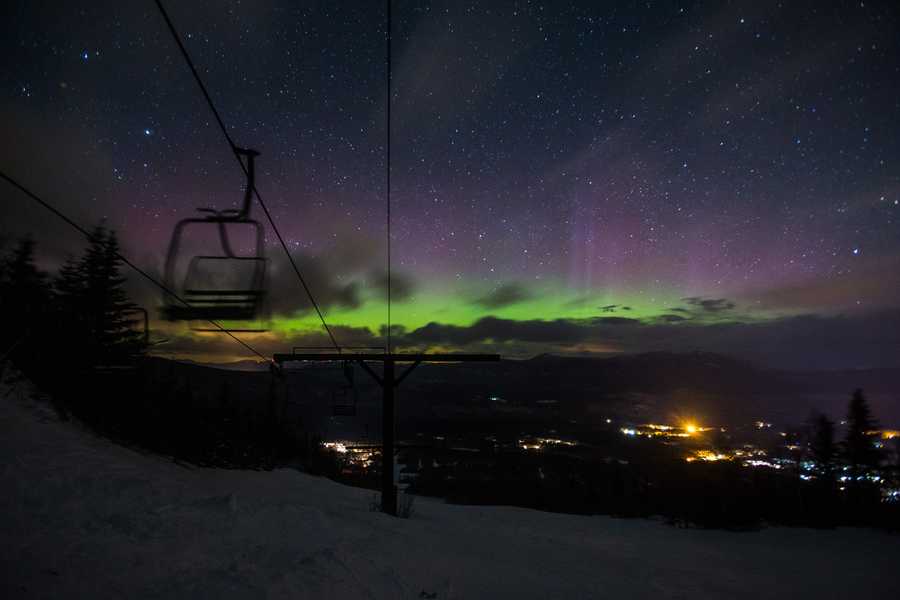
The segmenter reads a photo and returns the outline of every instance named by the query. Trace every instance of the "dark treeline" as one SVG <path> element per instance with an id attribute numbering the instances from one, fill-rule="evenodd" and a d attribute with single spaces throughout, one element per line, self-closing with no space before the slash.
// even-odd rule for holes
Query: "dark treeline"
<path id="1" fill-rule="evenodd" d="M 118 243 L 115 233 L 100 225 L 92 231 L 86 249 L 80 257 L 69 257 L 54 278 L 39 270 L 35 263 L 35 244 L 31 238 L 23 238 L 0 262 L 0 344 L 5 355 L 10 357 L 30 375 L 39 372 L 41 368 L 74 370 L 103 365 L 127 365 L 146 351 L 144 337 L 136 326 L 144 321 L 139 315 L 138 307 L 129 300 L 124 289 L 124 279 L 119 272 Z"/>
<path id="2" fill-rule="evenodd" d="M 19 241 L 0 258 L 0 364 L 9 360 L 47 395 L 63 418 L 74 415 L 101 434 L 194 464 L 223 467 L 267 468 L 304 458 L 318 441 L 302 433 L 302 424 L 279 419 L 275 400 L 280 394 L 278 379 L 273 374 L 260 401 L 264 409 L 251 412 L 242 407 L 223 384 L 212 393 L 178 372 L 173 363 L 171 370 L 159 367 L 170 362 L 147 357 L 148 339 L 143 310 L 131 301 L 126 292 L 116 233 L 101 225 L 94 228 L 81 255 L 68 258 L 56 275 L 45 273 L 35 265 L 35 244 L 29 237 Z"/>

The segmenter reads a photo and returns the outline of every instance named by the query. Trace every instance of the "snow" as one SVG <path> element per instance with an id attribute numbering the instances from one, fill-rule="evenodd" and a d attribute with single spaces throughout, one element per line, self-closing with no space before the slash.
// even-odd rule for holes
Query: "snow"
<path id="1" fill-rule="evenodd" d="M 655 521 L 562 515 L 508 507 L 463 507 L 419 497 L 411 519 L 395 519 L 369 510 L 374 494 L 289 470 L 258 472 L 191 468 L 111 443 L 71 421 L 61 421 L 47 404 L 33 399 L 27 382 L 0 384 L 0 553 L 2 597 L 257 598 L 681 598 L 841 598 L 872 595 L 900 598 L 900 538 L 881 532 L 847 529 L 828 531 L 772 528 L 750 533 L 677 529 Z"/>

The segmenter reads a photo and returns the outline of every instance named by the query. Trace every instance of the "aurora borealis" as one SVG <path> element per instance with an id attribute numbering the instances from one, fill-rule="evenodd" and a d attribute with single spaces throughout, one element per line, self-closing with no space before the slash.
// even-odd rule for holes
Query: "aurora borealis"
<path id="1" fill-rule="evenodd" d="M 900 60 L 898 8 L 891 3 L 497 2 L 397 2 L 393 2 L 392 194 L 395 339 L 400 347 L 492 349 L 514 358 L 549 352 L 721 351 L 772 364 L 804 367 L 899 366 L 900 349 Z M 270 2 L 168 2 L 170 12 L 237 143 L 260 150 L 258 186 L 341 344 L 380 344 L 385 320 L 385 78 L 384 7 L 381 2 Z M 173 225 L 199 207 L 236 205 L 244 179 L 152 2 L 39 3 L 16 1 L 5 7 L 0 114 L 7 141 L 0 153 L 2 167 L 87 224 L 103 218 L 119 232 L 126 254 L 158 273 Z M 267 353 L 327 340 L 271 235 L 271 332 L 247 337 Z M 79 248 L 79 238 L 11 190 L 3 188 L 3 239 L 33 232 L 48 270 Z M 216 361 L 244 357 L 231 340 L 156 321 L 153 325 L 172 341 L 159 352 Z M 149 308 L 159 303 L 157 292 L 134 279 L 132 295 Z"/>

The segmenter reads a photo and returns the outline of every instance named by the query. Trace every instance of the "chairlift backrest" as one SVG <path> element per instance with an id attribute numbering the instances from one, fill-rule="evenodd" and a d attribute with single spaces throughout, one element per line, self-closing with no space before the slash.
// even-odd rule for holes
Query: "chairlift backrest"
<path id="1" fill-rule="evenodd" d="M 357 413 L 357 408 L 358 392 L 354 383 L 354 370 L 351 361 L 343 361 L 342 366 L 343 375 L 347 382 L 346 384 L 334 389 L 332 395 L 332 415 L 354 417 Z"/>
<path id="2" fill-rule="evenodd" d="M 186 305 L 167 294 L 162 314 L 168 319 L 189 321 L 202 320 L 246 321 L 258 319 L 265 299 L 265 278 L 267 263 L 264 251 L 264 231 L 261 223 L 249 218 L 255 177 L 255 158 L 259 153 L 254 150 L 237 148 L 235 152 L 247 158 L 247 180 L 242 208 L 236 209 L 198 208 L 206 216 L 183 219 L 177 223 L 168 250 L 165 267 L 165 283 L 168 288 L 180 294 Z M 193 256 L 188 263 L 183 280 L 178 283 L 176 272 L 181 254 L 179 250 L 184 231 L 190 226 L 216 226 L 222 254 Z M 246 224 L 253 228 L 255 235 L 255 246 L 249 256 L 238 255 L 232 247 L 227 228 L 229 224 Z M 215 285 L 212 281 L 217 269 L 224 269 L 226 282 Z"/>

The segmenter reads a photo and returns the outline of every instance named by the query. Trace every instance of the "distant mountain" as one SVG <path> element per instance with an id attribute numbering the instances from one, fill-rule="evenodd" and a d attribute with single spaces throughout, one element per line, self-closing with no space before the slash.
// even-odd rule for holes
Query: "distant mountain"
<path id="1" fill-rule="evenodd" d="M 498 406 L 540 407 L 557 406 L 559 419 L 593 420 L 612 414 L 636 420 L 670 420 L 681 417 L 693 417 L 709 423 L 745 423 L 760 419 L 785 423 L 801 423 L 813 410 L 824 411 L 837 420 L 842 418 L 852 391 L 858 387 L 866 391 L 876 415 L 885 425 L 900 425 L 900 369 L 805 372 L 780 371 L 766 368 L 725 355 L 705 352 L 654 352 L 641 354 L 608 356 L 566 356 L 545 354 L 526 360 L 504 360 L 497 363 L 421 364 L 403 384 L 398 393 L 401 403 L 400 418 L 419 421 L 437 418 L 447 410 L 437 411 L 435 407 L 471 407 L 473 416 L 484 412 L 475 406 L 491 407 L 491 398 L 502 399 Z M 189 363 L 177 370 L 182 378 L 193 372 L 191 379 L 202 382 L 201 387 L 218 391 L 226 380 L 232 390 L 243 389 L 254 395 L 268 392 L 268 365 L 258 360 L 216 364 Z M 308 396 L 329 397 L 346 385 L 341 369 L 326 366 L 290 372 L 291 389 L 297 403 Z M 372 427 L 376 426 L 380 392 L 369 376 L 358 370 L 356 382 L 360 400 L 373 414 Z M 328 402 L 314 401 L 315 409 L 328 413 Z"/>
<path id="2" fill-rule="evenodd" d="M 780 389 L 790 383 L 778 373 L 760 368 L 750 363 L 720 354 L 704 352 L 679 353 L 665 352 L 653 352 L 631 355 L 618 355 L 607 357 L 569 357 L 545 354 L 529 361 L 530 365 L 546 375 L 559 375 L 568 377 L 587 378 L 593 381 L 603 380 L 604 387 L 610 391 L 627 391 L 660 392 L 688 387 L 710 391 L 762 392 L 776 388 Z"/>
<path id="3" fill-rule="evenodd" d="M 222 363 L 200 362 L 185 359 L 177 361 L 183 363 L 212 368 L 236 371 L 249 371 L 253 372 L 260 371 L 268 371 L 270 363 L 256 360 L 244 360 Z"/>
<path id="4" fill-rule="evenodd" d="M 419 367 L 425 372 L 409 379 L 409 385 L 434 401 L 451 397 L 467 397 L 481 392 L 525 403 L 556 399 L 564 416 L 573 418 L 611 413 L 630 415 L 636 419 L 670 419 L 678 415 L 693 416 L 712 422 L 731 423 L 762 419 L 796 423 L 807 418 L 811 410 L 823 410 L 838 420 L 843 414 L 852 391 L 858 387 L 867 391 L 877 416 L 887 423 L 900 423 L 900 369 L 888 369 L 824 372 L 792 372 L 769 369 L 725 355 L 705 352 L 654 352 L 631 355 L 573 357 L 545 354 L 523 361 L 504 361 L 494 364 Z"/>

